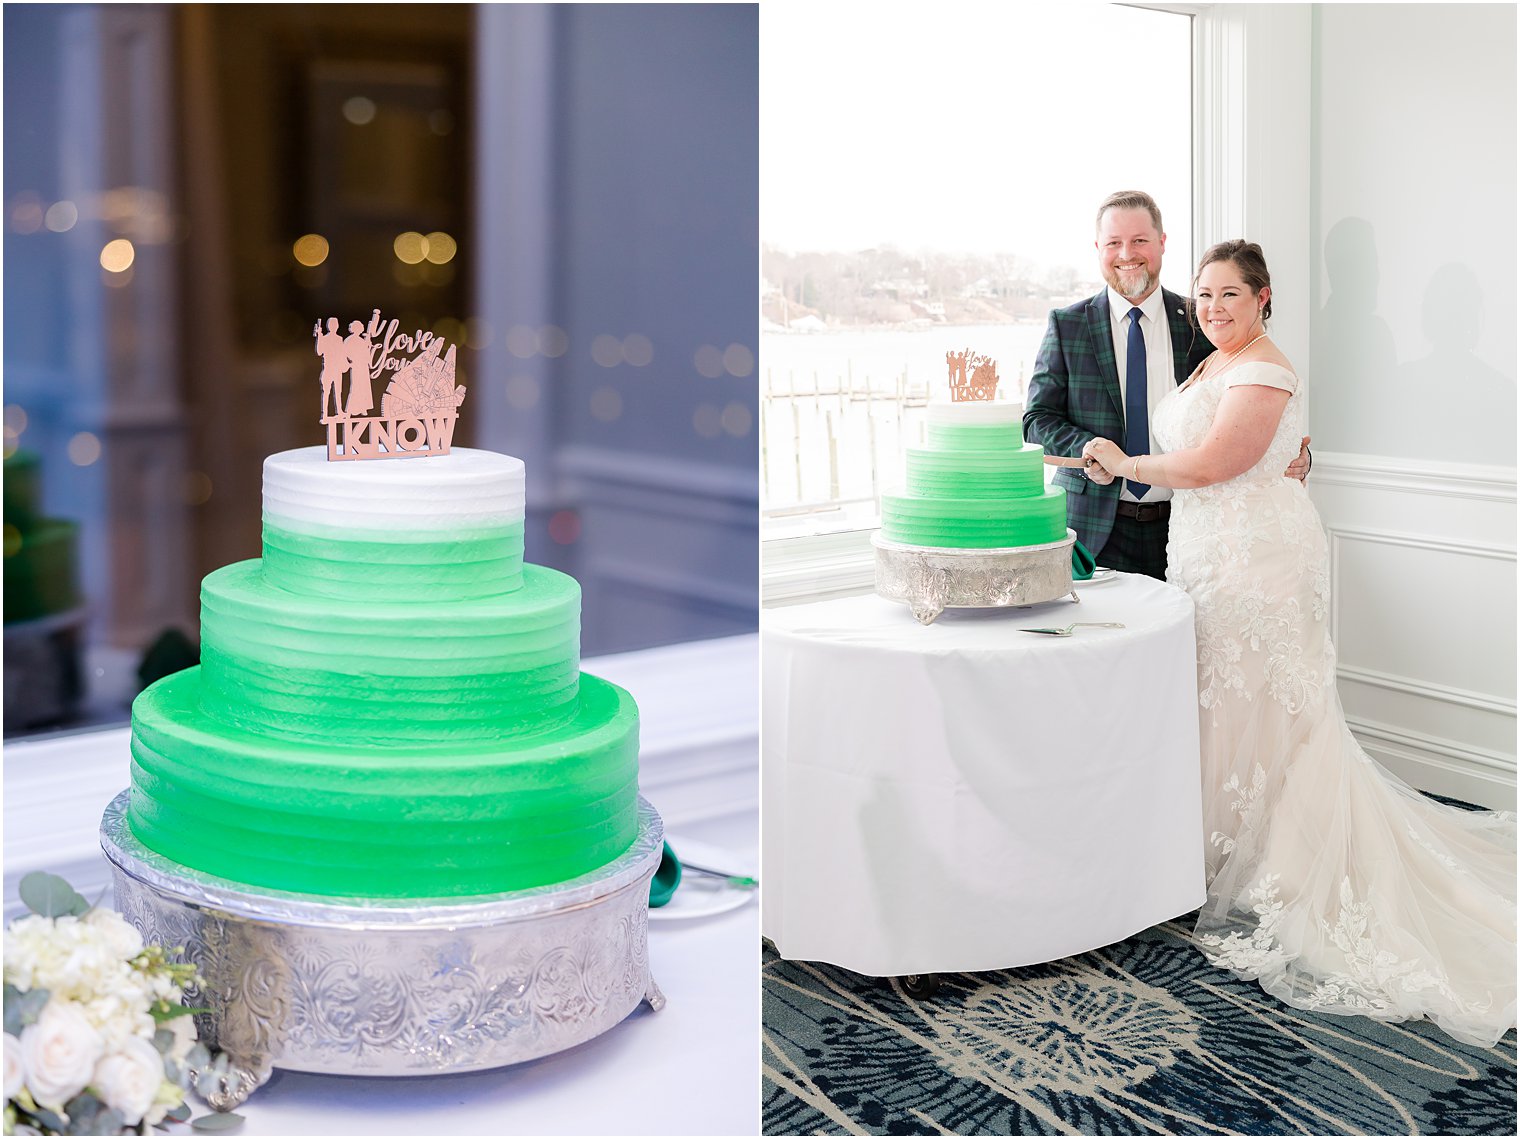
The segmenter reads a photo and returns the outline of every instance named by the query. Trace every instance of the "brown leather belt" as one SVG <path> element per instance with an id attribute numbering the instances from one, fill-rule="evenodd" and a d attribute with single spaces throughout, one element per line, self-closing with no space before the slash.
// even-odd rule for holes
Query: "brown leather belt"
<path id="1" fill-rule="evenodd" d="M 1152 503 L 1139 503 L 1121 499 L 1117 505 L 1116 513 L 1141 523 L 1159 521 L 1165 522 L 1169 519 L 1171 504 L 1170 500 Z"/>

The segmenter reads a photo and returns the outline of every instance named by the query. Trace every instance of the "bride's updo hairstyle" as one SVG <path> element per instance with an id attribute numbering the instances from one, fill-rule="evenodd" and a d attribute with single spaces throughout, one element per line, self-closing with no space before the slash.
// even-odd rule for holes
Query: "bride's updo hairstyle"
<path id="1" fill-rule="evenodd" d="M 1232 239 L 1214 245 L 1204 253 L 1198 265 L 1193 282 L 1193 294 L 1196 298 L 1198 281 L 1205 267 L 1214 262 L 1227 261 L 1235 265 L 1241 274 L 1243 282 L 1256 294 L 1270 285 L 1270 277 L 1261 247 L 1257 244 L 1238 239 Z M 1264 322 L 1271 317 L 1272 304 L 1270 296 L 1263 307 L 1261 315 Z M 1196 299 L 1191 309 L 1192 320 L 1197 324 Z"/>

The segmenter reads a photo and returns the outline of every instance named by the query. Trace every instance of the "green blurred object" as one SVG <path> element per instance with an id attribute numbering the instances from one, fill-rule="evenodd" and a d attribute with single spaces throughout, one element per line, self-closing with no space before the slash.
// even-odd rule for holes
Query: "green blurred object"
<path id="1" fill-rule="evenodd" d="M 19 450 L 4 458 L 3 520 L 4 524 L 4 624 L 9 625 L 67 612 L 82 604 L 76 574 L 78 526 L 74 521 L 45 518 L 41 512 L 40 462 L 35 453 Z"/>
<path id="2" fill-rule="evenodd" d="M 160 634 L 145 652 L 137 671 L 141 691 L 158 680 L 193 666 L 199 663 L 199 653 L 197 648 L 183 632 L 175 628 L 169 628 Z"/>
<path id="3" fill-rule="evenodd" d="M 649 907 L 657 908 L 668 903 L 679 885 L 682 877 L 682 866 L 670 845 L 667 841 L 663 845 L 662 860 L 651 881 L 649 899 Z"/>
<path id="4" fill-rule="evenodd" d="M 1078 539 L 1074 544 L 1072 552 L 1072 575 L 1074 580 L 1087 580 L 1091 578 L 1096 566 L 1096 561 L 1094 556 Z"/>

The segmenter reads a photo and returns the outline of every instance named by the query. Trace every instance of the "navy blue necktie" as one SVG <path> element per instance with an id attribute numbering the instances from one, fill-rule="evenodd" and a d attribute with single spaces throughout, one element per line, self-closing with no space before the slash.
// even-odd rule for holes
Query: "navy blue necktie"
<path id="1" fill-rule="evenodd" d="M 1140 325 L 1141 310 L 1134 306 L 1127 314 L 1130 320 L 1126 350 L 1125 451 L 1132 458 L 1149 453 L 1148 401 L 1148 383 L 1145 342 Z M 1143 498 L 1150 488 L 1149 484 L 1126 480 L 1128 489 L 1137 499 Z"/>

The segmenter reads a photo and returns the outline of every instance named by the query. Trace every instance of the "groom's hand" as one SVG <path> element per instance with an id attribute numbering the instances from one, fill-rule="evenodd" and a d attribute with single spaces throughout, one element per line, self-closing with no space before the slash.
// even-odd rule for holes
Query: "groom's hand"
<path id="1" fill-rule="evenodd" d="M 1090 482 L 1099 485 L 1108 485 L 1116 477 L 1102 466 L 1092 452 L 1093 446 L 1099 441 L 1095 436 L 1084 448 L 1083 457 L 1086 461 L 1084 468 L 1084 473 Z"/>
<path id="2" fill-rule="evenodd" d="M 1309 453 L 1310 436 L 1303 436 L 1301 443 L 1301 449 L 1298 455 L 1288 467 L 1285 473 L 1285 477 L 1296 479 L 1303 483 L 1313 463 Z"/>

